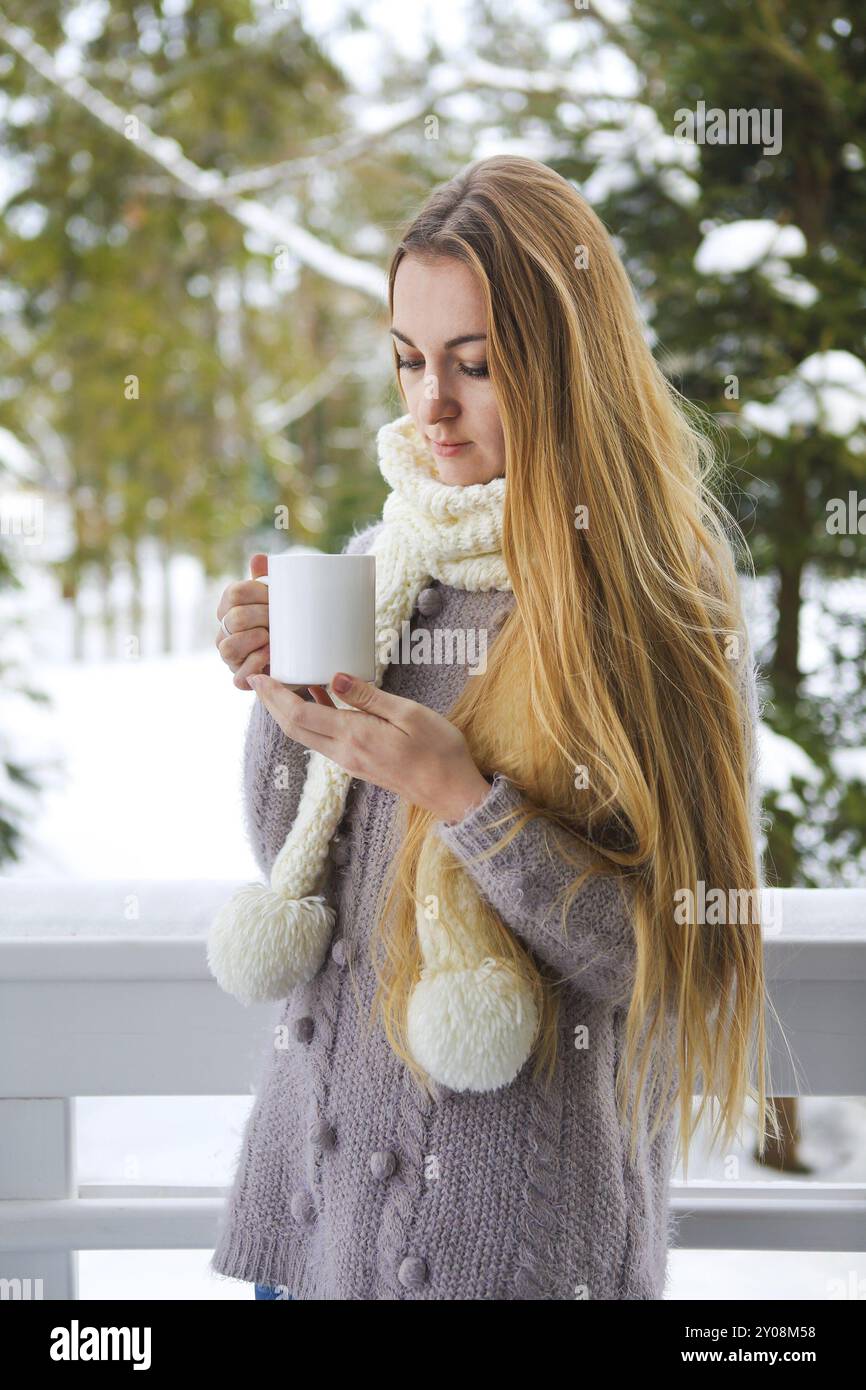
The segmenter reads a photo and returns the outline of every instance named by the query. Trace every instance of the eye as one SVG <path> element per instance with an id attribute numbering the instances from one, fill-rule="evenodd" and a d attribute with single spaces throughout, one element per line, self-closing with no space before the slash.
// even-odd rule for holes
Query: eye
<path id="1" fill-rule="evenodd" d="M 464 364 L 459 364 L 459 369 L 461 373 L 469 377 L 477 379 L 486 378 L 489 374 L 487 363 L 486 362 L 477 366 L 468 366 Z M 398 369 L 414 370 L 423 366 L 423 361 L 411 361 L 407 359 L 398 357 Z"/>

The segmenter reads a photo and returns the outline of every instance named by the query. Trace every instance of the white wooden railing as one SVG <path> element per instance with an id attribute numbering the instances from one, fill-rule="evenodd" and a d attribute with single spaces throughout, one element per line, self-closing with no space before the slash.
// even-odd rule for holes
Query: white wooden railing
<path id="1" fill-rule="evenodd" d="M 77 1180 L 75 1150 L 76 1096 L 249 1094 L 259 1081 L 280 1005 L 242 1006 L 221 991 L 207 971 L 204 937 L 214 914 L 238 886 L 237 881 L 121 881 L 44 883 L 0 878 L 0 1295 L 76 1299 L 78 1250 L 213 1248 L 224 1188 L 83 1184 Z M 866 1095 L 866 890 L 776 890 L 764 940 L 771 997 L 787 1040 L 787 1048 L 770 1018 L 772 1092 L 777 1095 Z M 684 1248 L 866 1251 L 866 1184 L 832 1184 L 785 1178 L 759 1183 L 673 1182 L 671 1202 L 679 1222 L 677 1245 Z"/>

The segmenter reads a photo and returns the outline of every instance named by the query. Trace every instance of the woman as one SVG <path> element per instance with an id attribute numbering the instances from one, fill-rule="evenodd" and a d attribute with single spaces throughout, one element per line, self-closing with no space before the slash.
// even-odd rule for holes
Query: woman
<path id="1" fill-rule="evenodd" d="M 391 329 L 399 388 L 408 414 L 380 431 L 380 468 L 396 439 L 432 492 L 453 498 L 461 517 L 501 498 L 496 554 L 470 555 L 456 583 L 434 577 L 416 601 L 413 633 L 445 629 L 493 634 L 483 673 L 432 660 L 390 659 L 378 685 L 356 680 L 302 697 L 268 677 L 267 597 L 254 579 L 228 587 L 220 601 L 218 646 L 239 687 L 257 689 L 244 755 L 247 823 L 261 869 L 269 874 L 297 814 L 312 748 L 354 778 L 322 893 L 335 911 L 337 939 L 319 972 L 287 995 L 277 1044 L 246 1128 L 238 1170 L 211 1267 L 220 1274 L 255 1282 L 257 1296 L 338 1299 L 661 1299 L 666 1285 L 670 1174 L 712 1095 L 724 1144 L 734 1139 L 748 1097 L 757 1099 L 760 1147 L 765 1136 L 764 981 L 760 926 L 755 678 L 723 512 L 706 488 L 711 450 L 647 348 L 627 277 L 603 225 L 569 182 L 533 159 L 502 156 L 479 161 L 434 193 L 400 240 L 389 271 Z M 485 957 L 471 962 L 477 976 L 503 961 L 528 1002 L 533 1056 L 506 1081 L 445 1084 L 420 1059 L 411 1003 L 429 981 L 431 943 L 417 883 L 432 854 L 442 870 L 442 901 L 431 911 L 440 944 L 466 945 L 450 891 L 471 889 Z M 432 1021 L 472 1046 L 473 1008 L 455 1022 L 449 998 Z M 353 536 L 346 553 L 373 551 L 385 519 Z M 711 889 L 748 911 L 695 912 Z"/>

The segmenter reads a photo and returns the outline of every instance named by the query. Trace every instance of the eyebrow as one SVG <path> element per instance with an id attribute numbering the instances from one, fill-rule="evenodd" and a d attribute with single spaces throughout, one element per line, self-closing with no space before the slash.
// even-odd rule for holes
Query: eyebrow
<path id="1" fill-rule="evenodd" d="M 469 342 L 486 340 L 488 334 L 484 333 L 476 333 L 474 334 L 466 334 L 447 340 L 444 345 L 445 349 L 450 349 Z M 404 334 L 395 328 L 391 328 L 390 333 L 409 346 L 418 350 L 415 344 Z"/>

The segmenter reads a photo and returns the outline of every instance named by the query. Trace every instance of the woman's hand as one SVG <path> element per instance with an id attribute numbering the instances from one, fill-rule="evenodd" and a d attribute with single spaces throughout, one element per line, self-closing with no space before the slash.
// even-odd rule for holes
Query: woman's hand
<path id="1" fill-rule="evenodd" d="M 250 560 L 251 580 L 232 583 L 227 586 L 220 599 L 216 615 L 218 620 L 225 620 L 230 633 L 227 637 L 221 626 L 214 640 L 222 659 L 234 673 L 234 683 L 237 688 L 248 690 L 252 688 L 247 679 L 249 674 L 259 672 L 268 673 L 270 656 L 269 625 L 269 591 L 267 585 L 255 581 L 268 573 L 268 556 L 264 553 L 255 553 Z M 309 687 L 315 698 L 322 687 Z M 298 690 L 303 686 L 291 686 L 287 689 Z"/>
<path id="2" fill-rule="evenodd" d="M 382 691 L 375 684 L 347 676 L 347 689 L 340 689 L 341 672 L 330 685 L 349 709 L 337 709 L 322 687 L 313 688 L 314 702 L 308 702 L 268 675 L 252 675 L 247 678 L 276 722 L 290 738 L 320 752 L 350 774 L 384 788 L 446 821 L 459 821 L 484 800 L 491 788 L 472 758 L 462 733 L 446 718 L 415 701 Z"/>

